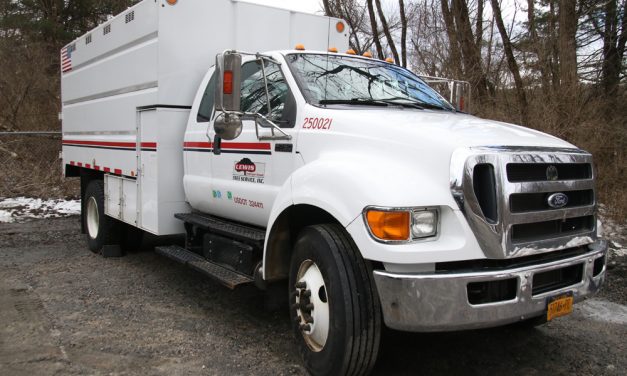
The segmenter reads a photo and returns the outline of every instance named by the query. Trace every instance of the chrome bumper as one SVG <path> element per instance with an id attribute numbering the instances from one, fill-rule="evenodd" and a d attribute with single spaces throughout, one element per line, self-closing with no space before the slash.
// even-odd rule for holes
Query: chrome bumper
<path id="1" fill-rule="evenodd" d="M 388 327 L 399 330 L 419 332 L 460 330 L 499 326 L 542 315 L 546 312 L 547 298 L 566 292 L 572 292 L 576 303 L 598 291 L 605 278 L 606 266 L 595 276 L 593 275 L 595 260 L 606 255 L 607 243 L 601 240 L 589 245 L 589 252 L 578 256 L 557 261 L 513 269 L 483 272 L 428 274 L 399 274 L 382 271 L 373 271 L 382 307 L 385 322 Z M 467 285 L 472 282 L 485 282 L 496 281 L 511 278 L 517 278 L 517 293 L 514 299 L 499 302 L 473 305 L 468 302 Z M 583 273 L 581 282 L 548 292 L 532 295 L 532 283 L 534 274 L 562 268 L 578 264 L 583 264 Z"/>

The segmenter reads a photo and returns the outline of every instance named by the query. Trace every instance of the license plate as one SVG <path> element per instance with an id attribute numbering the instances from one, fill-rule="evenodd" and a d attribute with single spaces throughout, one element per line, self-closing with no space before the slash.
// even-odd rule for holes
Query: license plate
<path id="1" fill-rule="evenodd" d="M 547 306 L 547 322 L 555 318 L 567 315 L 572 313 L 574 300 L 572 292 L 571 292 L 549 298 Z"/>

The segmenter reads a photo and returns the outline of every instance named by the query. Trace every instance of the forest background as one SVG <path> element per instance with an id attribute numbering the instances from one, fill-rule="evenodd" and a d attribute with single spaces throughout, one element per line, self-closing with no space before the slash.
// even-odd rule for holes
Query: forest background
<path id="1" fill-rule="evenodd" d="M 627 206 L 622 189 L 624 183 L 627 119 L 626 61 L 625 52 L 627 37 L 626 0 L 321 0 L 320 12 L 346 20 L 350 28 L 350 46 L 358 53 L 370 52 L 375 58 L 393 58 L 396 63 L 422 75 L 446 77 L 469 81 L 472 94 L 471 112 L 482 117 L 520 124 L 563 138 L 594 155 L 599 196 L 607 215 L 624 220 Z M 64 45 L 139 1 L 128 0 L 0 0 L 0 132 L 59 131 L 60 91 L 59 51 Z M 0 187 L 0 196 L 25 194 L 46 196 L 68 194 L 73 188 L 62 181 L 58 168 L 42 165 L 38 155 L 54 150 L 56 143 L 39 150 L 12 138 L 0 138 L 0 159 L 4 183 Z M 35 165 L 27 176 L 23 172 L 29 162 Z"/>

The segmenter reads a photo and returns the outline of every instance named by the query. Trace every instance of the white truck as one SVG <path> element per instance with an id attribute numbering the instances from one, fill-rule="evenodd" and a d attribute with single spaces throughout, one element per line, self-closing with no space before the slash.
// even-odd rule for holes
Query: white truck
<path id="1" fill-rule="evenodd" d="M 348 50 L 347 26 L 342 20 L 267 7 L 234 0 L 145 0 L 64 47 L 61 53 L 62 78 L 63 166 L 66 177 L 81 177 L 82 224 L 91 251 L 100 252 L 134 244 L 144 232 L 159 235 L 185 234 L 185 245 L 157 246 L 156 251 L 211 277 L 231 288 L 252 282 L 263 289 L 286 284 L 293 327 L 307 369 L 314 375 L 367 374 L 376 360 L 382 325 L 399 330 L 421 332 L 472 329 L 526 321 L 546 321 L 571 312 L 574 303 L 596 292 L 605 280 L 606 243 L 599 237 L 592 156 L 559 138 L 514 125 L 481 119 L 459 111 L 412 72 L 390 63 L 339 51 Z"/>

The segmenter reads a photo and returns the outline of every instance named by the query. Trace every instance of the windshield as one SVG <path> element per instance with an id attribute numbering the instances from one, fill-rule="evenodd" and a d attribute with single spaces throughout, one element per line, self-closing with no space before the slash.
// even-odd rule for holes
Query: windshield
<path id="1" fill-rule="evenodd" d="M 418 77 L 406 69 L 384 62 L 372 59 L 365 59 L 338 55 L 316 54 L 289 54 L 286 58 L 293 72 L 296 76 L 307 100 L 311 103 L 317 105 L 340 104 L 371 105 L 405 105 L 418 108 L 432 108 L 448 110 L 454 110 L 450 104 Z"/>

